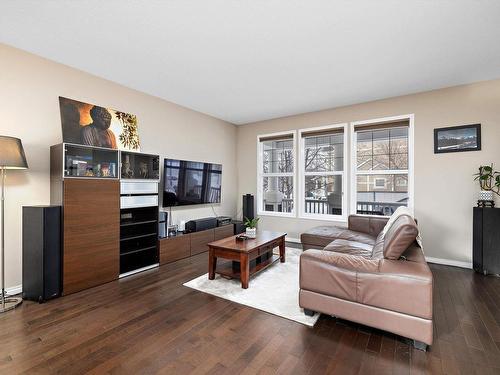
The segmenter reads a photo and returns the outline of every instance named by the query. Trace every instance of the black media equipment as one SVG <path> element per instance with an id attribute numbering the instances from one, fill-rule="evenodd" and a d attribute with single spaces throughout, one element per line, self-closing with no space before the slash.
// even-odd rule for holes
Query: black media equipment
<path id="1" fill-rule="evenodd" d="M 217 227 L 217 218 L 215 217 L 208 217 L 210 218 L 205 218 L 193 220 L 186 222 L 185 227 L 185 233 L 197 232 Z"/>
<path id="2" fill-rule="evenodd" d="M 242 221 L 234 220 L 232 220 L 232 222 L 234 225 L 234 234 L 238 234 L 245 233 L 246 229 Z"/>
<path id="3" fill-rule="evenodd" d="M 244 195 L 243 196 L 243 219 L 247 218 L 251 220 L 255 218 L 254 207 L 254 196 L 250 194 L 246 194 Z"/>
<path id="4" fill-rule="evenodd" d="M 23 269 L 22 284 L 23 288 L 23 299 L 41 302 L 60 296 L 62 292 L 62 272 L 61 217 L 61 206 L 23 206 L 23 259 L 22 263 Z"/>
<path id="5" fill-rule="evenodd" d="M 500 230 L 500 208 L 488 207 L 473 207 L 473 269 L 477 272 L 483 273 L 485 275 L 491 274 L 496 275 L 500 275 Z"/>
<path id="6" fill-rule="evenodd" d="M 158 234 L 159 238 L 162 238 L 167 237 L 167 228 L 168 214 L 169 213 L 160 211 L 159 214 L 158 230 Z"/>
<path id="7" fill-rule="evenodd" d="M 217 219 L 217 226 L 222 226 L 226 225 L 231 224 L 232 219 L 230 217 L 224 216 L 218 216 Z"/>

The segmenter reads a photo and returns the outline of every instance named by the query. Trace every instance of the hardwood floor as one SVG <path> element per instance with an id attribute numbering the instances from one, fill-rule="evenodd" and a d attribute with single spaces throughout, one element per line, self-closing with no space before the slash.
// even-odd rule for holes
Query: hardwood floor
<path id="1" fill-rule="evenodd" d="M 174 374 L 239 374 L 261 373 L 310 374 L 334 373 L 341 374 L 422 374 L 426 373 L 469 374 L 500 374 L 500 278 L 480 276 L 469 270 L 432 265 L 435 281 L 434 297 L 435 343 L 427 353 L 415 350 L 401 337 L 323 315 L 313 329 L 300 324 L 183 287 L 182 283 L 207 271 L 207 253 L 141 274 L 42 304 L 26 302 L 16 310 L 0 316 L 0 374 L 83 374 Z"/>

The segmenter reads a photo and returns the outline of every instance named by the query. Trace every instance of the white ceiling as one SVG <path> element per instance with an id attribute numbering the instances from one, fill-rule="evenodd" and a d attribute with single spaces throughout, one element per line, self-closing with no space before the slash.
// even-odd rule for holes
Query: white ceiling
<path id="1" fill-rule="evenodd" d="M 220 0 L 176 1 L 88 0 L 72 1 L 58 0 L 2 0 L 0 4 L 0 41 L 156 96 L 237 124 L 284 116 L 500 77 L 500 0 L 495 0 L 355 0 L 351 1 L 281 0 Z"/>

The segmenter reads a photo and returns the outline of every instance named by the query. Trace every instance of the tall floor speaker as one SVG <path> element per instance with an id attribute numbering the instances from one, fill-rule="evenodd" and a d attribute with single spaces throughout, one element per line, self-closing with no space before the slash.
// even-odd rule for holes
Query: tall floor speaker
<path id="1" fill-rule="evenodd" d="M 500 208 L 486 207 L 473 207 L 473 269 L 478 272 L 485 274 L 489 274 L 500 275 L 500 230 Z"/>
<path id="2" fill-rule="evenodd" d="M 60 296 L 62 291 L 62 273 L 61 206 L 24 206 L 23 211 L 23 275 L 22 279 L 23 295 L 23 299 L 31 300 L 41 302 Z"/>
<path id="3" fill-rule="evenodd" d="M 247 218 L 251 220 L 255 218 L 254 207 L 254 196 L 250 194 L 246 194 L 244 195 L 243 196 L 243 219 Z"/>

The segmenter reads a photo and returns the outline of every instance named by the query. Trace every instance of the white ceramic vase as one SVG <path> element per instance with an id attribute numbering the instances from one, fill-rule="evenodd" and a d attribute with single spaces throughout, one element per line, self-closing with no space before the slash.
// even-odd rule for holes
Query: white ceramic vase
<path id="1" fill-rule="evenodd" d="M 493 201 L 493 191 L 487 190 L 481 190 L 479 193 L 479 200 L 482 201 Z"/>
<path id="2" fill-rule="evenodd" d="M 246 236 L 250 238 L 256 238 L 256 228 L 246 228 Z"/>

